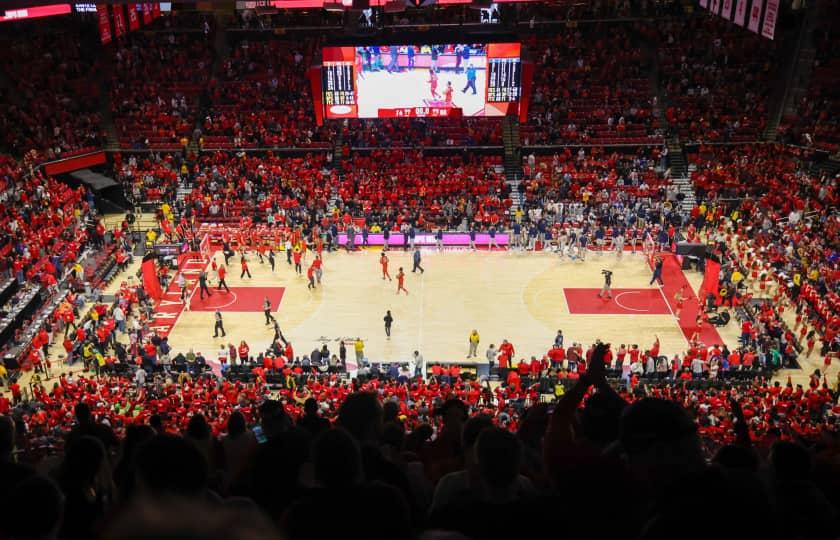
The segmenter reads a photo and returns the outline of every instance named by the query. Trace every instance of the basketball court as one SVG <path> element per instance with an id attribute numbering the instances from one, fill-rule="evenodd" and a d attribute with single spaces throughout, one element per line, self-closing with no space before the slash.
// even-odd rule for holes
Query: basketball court
<path id="1" fill-rule="evenodd" d="M 696 296 L 686 301 L 680 322 L 673 316 L 673 299 L 667 296 L 675 275 L 666 275 L 666 287 L 649 286 L 651 272 L 644 255 L 627 253 L 619 260 L 614 253 L 590 254 L 585 262 L 568 260 L 552 253 L 422 250 L 425 273 L 412 273 L 411 252 L 389 251 L 391 276 L 396 276 L 400 265 L 405 269 L 407 294 L 396 295 L 396 281 L 382 280 L 378 248 L 351 253 L 324 253 L 323 283 L 314 291 L 308 290 L 305 272 L 312 255 L 304 263 L 304 275 L 297 275 L 282 253 L 278 253 L 275 273 L 271 273 L 268 263 L 260 264 L 255 253 L 247 256 L 253 278 L 240 279 L 238 256 L 233 258 L 226 278 L 231 292 L 219 291 L 211 281 L 212 296 L 201 299 L 195 289 L 188 310 L 178 311 L 168 335 L 175 350 L 184 352 L 191 347 L 211 359 L 220 346 L 245 340 L 254 355 L 270 346 L 274 328 L 266 323 L 261 304 L 267 296 L 285 337 L 292 342 L 296 355 L 301 356 L 326 343 L 331 352 L 338 352 L 339 340 L 364 339 L 366 356 L 373 361 L 406 361 L 415 349 L 421 352 L 427 362 L 465 362 L 470 332 L 474 327 L 481 334 L 480 355 L 491 345 L 506 339 L 514 344 L 517 358 L 543 355 L 550 347 L 558 329 L 563 329 L 567 347 L 571 342 L 592 343 L 597 339 L 648 348 L 657 334 L 663 355 L 685 352 L 697 309 Z M 597 298 L 603 282 L 602 268 L 613 271 L 613 299 Z M 213 339 L 213 310 L 222 311 L 227 338 Z M 733 345 L 738 330 L 732 325 L 721 330 L 719 338 Z M 390 340 L 385 337 L 383 318 L 387 309 L 395 317 Z M 679 274 L 682 281 L 695 283 L 688 294 L 692 297 L 703 276 Z M 711 327 L 702 334 L 707 342 L 719 333 Z M 223 262 L 222 254 L 215 252 L 216 262 Z M 352 345 L 348 344 L 348 356 L 352 357 Z"/>

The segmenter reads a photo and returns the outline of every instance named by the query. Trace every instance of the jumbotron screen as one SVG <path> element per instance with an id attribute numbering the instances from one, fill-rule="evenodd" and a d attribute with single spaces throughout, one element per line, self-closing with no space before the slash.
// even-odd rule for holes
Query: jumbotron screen
<path id="1" fill-rule="evenodd" d="M 518 103 L 521 95 L 522 73 L 519 43 L 492 43 L 488 44 L 441 44 L 329 47 L 323 49 L 321 76 L 322 100 L 326 118 L 459 117 L 504 116 L 518 111 Z"/>

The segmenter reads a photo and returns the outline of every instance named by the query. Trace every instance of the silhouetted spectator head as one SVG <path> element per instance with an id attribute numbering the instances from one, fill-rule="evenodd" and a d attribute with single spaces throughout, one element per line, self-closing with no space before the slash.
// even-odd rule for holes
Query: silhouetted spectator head
<path id="1" fill-rule="evenodd" d="M 522 458 L 522 449 L 519 440 L 510 432 L 501 428 L 491 427 L 481 431 L 476 442 L 476 456 L 482 481 L 490 488 L 496 491 L 503 491 L 515 486 Z"/>
<path id="2" fill-rule="evenodd" d="M 486 415 L 477 415 L 467 420 L 464 425 L 462 432 L 462 444 L 465 454 L 467 460 L 474 463 L 476 461 L 475 450 L 475 445 L 481 433 L 485 430 L 493 427 L 492 419 Z"/>
<path id="3" fill-rule="evenodd" d="M 278 538 L 278 533 L 266 517 L 253 506 L 211 504 L 204 501 L 191 499 L 165 497 L 161 499 L 143 498 L 120 514 L 103 537 L 107 540 L 145 540 L 153 538 L 160 540 L 274 540 Z"/>
<path id="4" fill-rule="evenodd" d="M 431 439 L 434 434 L 434 429 L 428 424 L 423 424 L 416 426 L 414 430 L 406 436 L 404 447 L 405 451 L 410 452 L 419 453 L 422 449 Z"/>
<path id="5" fill-rule="evenodd" d="M 730 444 L 724 446 L 718 450 L 713 460 L 714 463 L 726 469 L 733 470 L 739 470 L 755 472 L 758 467 L 758 459 L 754 451 L 745 447 Z"/>
<path id="6" fill-rule="evenodd" d="M 289 430 L 292 426 L 291 420 L 280 402 L 275 400 L 266 400 L 259 406 L 260 422 L 263 432 L 268 439 L 272 439 Z"/>
<path id="7" fill-rule="evenodd" d="M 149 424 L 156 432 L 160 434 L 164 433 L 163 425 L 161 416 L 157 414 L 153 414 L 149 420 Z"/>
<path id="8" fill-rule="evenodd" d="M 10 460 L 15 446 L 15 435 L 16 431 L 14 422 L 12 418 L 8 416 L 0 416 L 0 461 Z"/>
<path id="9" fill-rule="evenodd" d="M 357 442 L 347 431 L 341 428 L 336 428 L 323 433 L 313 442 L 312 456 L 315 478 L 319 485 L 326 488 L 342 488 L 360 483 L 363 475 L 360 450 Z"/>
<path id="10" fill-rule="evenodd" d="M 381 433 L 383 422 L 383 410 L 375 394 L 366 392 L 358 392 L 348 396 L 339 409 L 338 425 L 344 428 L 360 442 L 378 442 Z"/>
<path id="11" fill-rule="evenodd" d="M 695 423 L 677 403 L 663 399 L 645 398 L 625 409 L 620 426 L 620 441 L 630 466 L 643 478 L 658 485 L 679 479 L 681 475 L 704 467 L 702 450 Z"/>
<path id="12" fill-rule="evenodd" d="M 104 446 L 100 440 L 91 436 L 82 436 L 72 445 L 67 448 L 61 470 L 61 484 L 65 491 L 76 489 L 85 489 L 93 485 L 98 474 L 105 463 L 106 453 Z"/>
<path id="13" fill-rule="evenodd" d="M 313 415 L 317 414 L 318 406 L 318 401 L 314 398 L 310 397 L 305 400 L 303 409 L 305 414 L 309 415 Z"/>
<path id="14" fill-rule="evenodd" d="M 587 398 L 585 406 L 578 414 L 581 430 L 581 434 L 594 444 L 601 446 L 605 446 L 615 441 L 619 435 L 619 421 L 624 403 L 623 400 L 610 399 L 608 395 L 602 392 L 596 392 Z"/>
<path id="15" fill-rule="evenodd" d="M 77 420 L 80 424 L 85 424 L 91 422 L 91 413 L 90 409 L 87 404 L 80 402 L 75 405 L 74 409 L 74 413 Z"/>
<path id="16" fill-rule="evenodd" d="M 784 481 L 794 480 L 801 481 L 809 480 L 811 472 L 812 466 L 811 458 L 806 449 L 799 445 L 791 442 L 784 441 L 780 441 L 775 443 L 771 449 L 770 457 L 770 461 L 772 468 L 777 480 Z"/>
<path id="17" fill-rule="evenodd" d="M 203 415 L 199 414 L 195 414 L 189 421 L 186 431 L 186 436 L 194 440 L 199 441 L 207 440 L 210 436 L 210 429 Z"/>
<path id="18" fill-rule="evenodd" d="M 138 487 L 155 495 L 173 495 L 194 496 L 203 494 L 208 482 L 208 465 L 204 456 L 193 443 L 175 435 L 158 435 L 140 448 L 136 459 Z"/>
<path id="19" fill-rule="evenodd" d="M 34 475 L 16 484 L 13 493 L 0 503 L 7 518 L 0 521 L 0 537 L 19 540 L 41 540 L 55 538 L 61 525 L 64 508 L 64 498 L 58 486 L 50 479 L 41 475 Z"/>
<path id="20" fill-rule="evenodd" d="M 440 408 L 435 411 L 435 414 L 443 417 L 444 426 L 460 426 L 467 420 L 468 414 L 468 409 L 462 400 L 455 398 L 453 398 L 446 401 Z"/>
<path id="21" fill-rule="evenodd" d="M 246 432 L 247 426 L 244 415 L 239 411 L 234 411 L 228 419 L 227 430 L 229 437 L 233 439 L 237 438 Z"/>
<path id="22" fill-rule="evenodd" d="M 399 411 L 399 406 L 395 401 L 389 400 L 383 403 L 383 422 L 385 423 L 398 421 Z"/>
<path id="23" fill-rule="evenodd" d="M 402 450 L 405 437 L 405 428 L 401 423 L 392 421 L 384 424 L 382 436 L 382 443 L 391 447 L 396 451 L 400 451 Z"/>

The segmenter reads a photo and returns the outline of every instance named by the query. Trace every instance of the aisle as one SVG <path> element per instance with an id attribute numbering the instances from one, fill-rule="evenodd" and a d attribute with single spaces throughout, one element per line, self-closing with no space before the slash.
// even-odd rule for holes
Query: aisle
<path id="1" fill-rule="evenodd" d="M 674 298 L 678 291 L 685 285 L 684 295 L 686 299 L 679 317 L 679 327 L 687 341 L 697 329 L 695 321 L 698 313 L 701 308 L 701 302 L 683 273 L 680 262 L 676 255 L 664 252 L 656 254 L 663 259 L 663 268 L 662 275 L 663 285 L 660 289 L 664 295 L 666 301 L 674 312 L 676 304 Z M 717 329 L 713 325 L 705 323 L 700 332 L 700 341 L 708 346 L 724 343 Z"/>

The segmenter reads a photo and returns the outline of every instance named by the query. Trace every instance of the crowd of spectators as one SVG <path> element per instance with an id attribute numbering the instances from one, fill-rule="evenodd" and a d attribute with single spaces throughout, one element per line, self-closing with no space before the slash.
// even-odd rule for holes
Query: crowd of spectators
<path id="1" fill-rule="evenodd" d="M 136 33 L 112 47 L 111 103 L 112 117 L 118 133 L 121 148 L 170 149 L 184 147 L 193 135 L 199 110 L 199 99 L 209 80 L 214 57 L 211 36 L 199 31 L 193 32 L 156 32 L 141 34 Z"/>
<path id="2" fill-rule="evenodd" d="M 761 137 L 767 121 L 768 101 L 781 62 L 780 35 L 774 42 L 740 28 L 720 17 L 703 14 L 699 16 L 669 21 L 661 21 L 647 30 L 657 43 L 662 83 L 670 101 L 665 111 L 669 127 L 679 133 L 683 141 L 730 141 L 734 142 L 755 141 Z"/>
<path id="3" fill-rule="evenodd" d="M 712 231 L 712 239 L 719 244 L 728 240 L 738 242 L 735 255 L 745 274 L 754 280 L 777 282 L 804 321 L 800 341 L 808 337 L 808 328 L 813 329 L 822 341 L 821 354 L 840 351 L 840 320 L 837 309 L 840 304 L 840 262 L 837 251 L 840 229 L 836 208 L 840 200 L 835 177 L 811 175 L 808 171 L 811 157 L 807 151 L 776 144 L 735 146 L 701 146 L 689 157 L 698 167 L 692 178 L 701 204 L 692 213 L 695 224 L 707 224 Z"/>
<path id="4" fill-rule="evenodd" d="M 408 119 L 350 120 L 342 126 L 343 141 L 353 147 L 372 148 L 380 147 L 455 146 L 502 146 L 501 127 L 501 120 L 496 118 L 427 119 Z"/>
<path id="5" fill-rule="evenodd" d="M 649 64 L 629 25 L 607 25 L 599 23 L 565 28 L 550 38 L 529 38 L 525 41 L 534 52 L 536 65 L 528 122 L 520 128 L 522 145 L 549 144 L 620 144 L 651 144 L 661 140 L 652 110 L 654 96 L 649 77 Z"/>
<path id="6" fill-rule="evenodd" d="M 423 231 L 440 226 L 447 230 L 463 230 L 475 222 L 480 227 L 490 225 L 500 226 L 506 219 L 506 211 L 512 204 L 509 198 L 509 188 L 500 169 L 501 161 L 498 156 L 485 156 L 468 152 L 457 155 L 424 155 L 423 150 L 376 150 L 367 155 L 355 154 L 351 159 L 341 162 L 344 169 L 336 189 L 336 204 L 342 212 L 363 219 L 368 226 L 377 225 L 381 227 L 400 226 L 405 222 L 413 223 Z"/>
<path id="7" fill-rule="evenodd" d="M 693 525 L 691 539 L 714 534 L 732 539 L 760 529 L 762 537 L 830 538 L 837 526 L 837 471 L 830 458 L 838 446 L 836 392 L 814 376 L 808 388 L 753 379 L 741 385 L 690 387 L 686 383 L 638 385 L 615 390 L 606 375 L 614 353 L 600 343 L 588 349 L 583 365 L 551 406 L 538 402 L 535 388 L 503 384 L 494 390 L 469 380 L 360 378 L 300 373 L 300 366 L 279 388 L 191 375 L 122 376 L 62 375 L 51 389 L 36 387 L 33 401 L 13 406 L 0 397 L 0 422 L 1 496 L 19 519 L 3 521 L 2 532 L 16 536 L 35 530 L 62 538 L 140 538 L 202 530 L 222 519 L 226 537 L 295 538 L 330 538 L 342 534 L 372 538 L 429 538 L 447 531 L 478 539 L 545 531 L 545 519 L 495 520 L 489 516 L 502 511 L 518 514 L 566 507 L 602 493 L 634 493 L 614 509 L 620 519 L 597 519 L 603 512 L 584 505 L 564 528 L 595 537 L 666 538 L 683 518 L 686 504 L 698 505 L 723 492 L 751 509 L 728 520 L 722 533 L 718 520 L 703 520 Z M 45 447 L 62 448 L 56 468 L 44 474 L 11 459 L 16 446 L 22 457 L 38 458 Z M 357 515 L 373 507 L 380 511 L 376 520 L 360 520 Z M 30 500 L 39 500 L 37 519 L 26 519 L 33 511 Z M 331 519 L 317 519 L 328 508 Z"/>
<path id="8" fill-rule="evenodd" d="M 297 42 L 273 40 L 268 41 L 242 40 L 233 46 L 229 57 L 224 59 L 218 79 L 212 80 L 208 90 L 211 104 L 202 121 L 203 148 L 250 148 L 330 146 L 332 130 L 329 126 L 319 128 L 315 125 L 310 87 L 306 72 L 319 48 L 319 40 L 310 39 Z"/>
<path id="9" fill-rule="evenodd" d="M 838 52 L 840 48 L 840 25 L 834 16 L 834 7 L 831 2 L 819 2 L 819 21 L 812 35 L 815 54 L 807 91 L 795 105 L 795 114 L 783 118 L 778 130 L 792 143 L 819 148 L 835 152 L 840 148 L 840 130 L 837 119 L 840 112 L 837 105 L 840 100 L 838 85 L 840 81 L 840 62 Z"/>
<path id="10" fill-rule="evenodd" d="M 4 83 L 0 92 L 0 150 L 18 156 L 36 149 L 46 159 L 57 158 L 92 147 L 99 147 L 104 139 L 100 125 L 100 88 L 96 81 L 96 73 L 100 69 L 95 52 L 98 48 L 83 33 L 79 24 L 67 23 L 61 24 L 6 23 L 0 42 L 4 55 L 2 70 Z"/>

